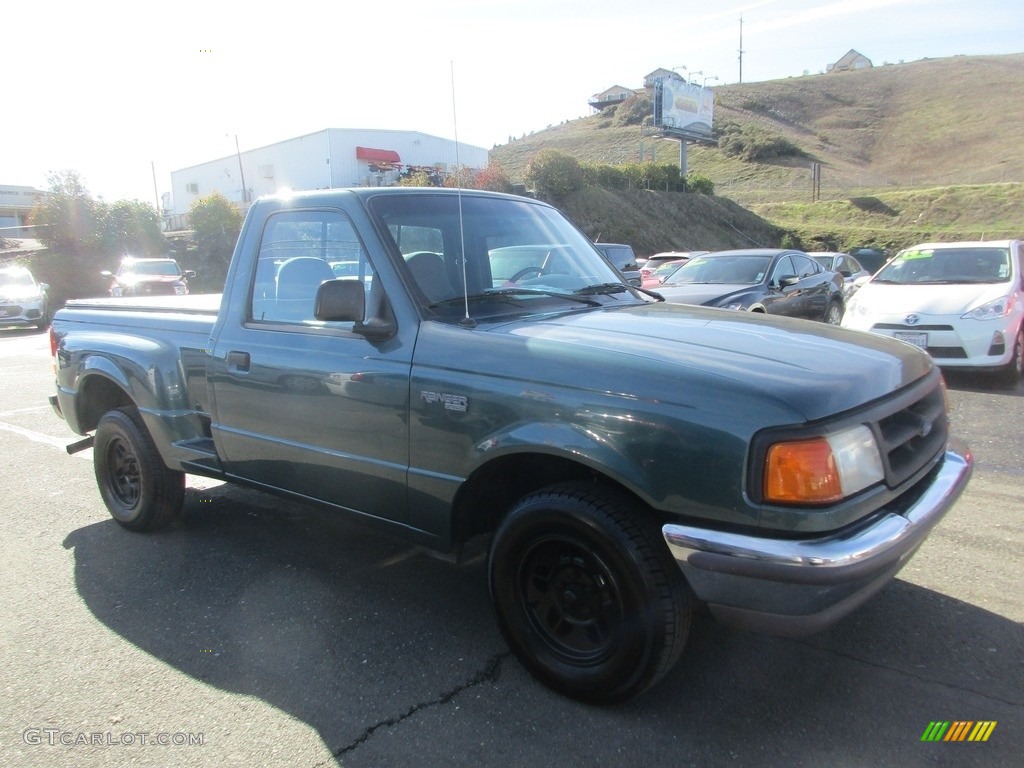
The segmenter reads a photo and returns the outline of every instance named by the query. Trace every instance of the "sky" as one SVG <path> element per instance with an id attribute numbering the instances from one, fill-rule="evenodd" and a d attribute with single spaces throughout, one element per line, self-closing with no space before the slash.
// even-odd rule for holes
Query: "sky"
<path id="1" fill-rule="evenodd" d="M 50 173 L 76 170 L 92 195 L 110 202 L 125 199 L 153 203 L 170 188 L 171 172 L 250 149 L 329 128 L 407 129 L 487 148 L 592 113 L 587 100 L 614 85 L 639 88 L 645 75 L 661 66 L 711 87 L 740 81 L 741 29 L 743 83 L 818 74 L 853 48 L 879 65 L 961 55 L 1024 53 L 1024 9 L 1019 0 L 748 0 L 695 3 L 690 0 L 381 0 L 377 2 L 305 0 L 297 5 L 229 0 L 154 2 L 36 0 L 3 10 L 2 100 L 0 110 L 0 184 L 48 188 Z"/>

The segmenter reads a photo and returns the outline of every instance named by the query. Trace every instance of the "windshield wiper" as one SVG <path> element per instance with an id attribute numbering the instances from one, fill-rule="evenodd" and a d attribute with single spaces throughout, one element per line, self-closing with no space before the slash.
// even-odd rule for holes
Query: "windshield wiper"
<path id="1" fill-rule="evenodd" d="M 578 296 L 601 295 L 608 295 L 616 293 L 626 292 L 632 287 L 621 283 L 610 282 L 587 286 L 573 291 L 573 294 Z"/>
<path id="2" fill-rule="evenodd" d="M 530 295 L 539 295 L 565 299 L 591 306 L 603 306 L 600 302 L 586 297 L 563 292 L 531 288 L 503 288 L 476 294 L 472 294 L 467 297 L 459 296 L 446 299 L 430 304 L 430 308 L 454 305 L 468 301 L 473 302 L 492 300 L 502 301 L 513 304 L 515 296 Z"/>

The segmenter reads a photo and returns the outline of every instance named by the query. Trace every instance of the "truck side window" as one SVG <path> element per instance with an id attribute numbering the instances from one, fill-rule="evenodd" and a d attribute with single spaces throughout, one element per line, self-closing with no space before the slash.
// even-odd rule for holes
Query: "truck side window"
<path id="1" fill-rule="evenodd" d="M 261 239 L 251 297 L 249 319 L 258 322 L 275 322 L 321 325 L 314 317 L 314 304 L 316 293 L 321 283 L 335 279 L 360 280 L 368 292 L 372 283 L 374 271 L 348 217 L 337 211 L 282 211 L 268 218 Z"/>

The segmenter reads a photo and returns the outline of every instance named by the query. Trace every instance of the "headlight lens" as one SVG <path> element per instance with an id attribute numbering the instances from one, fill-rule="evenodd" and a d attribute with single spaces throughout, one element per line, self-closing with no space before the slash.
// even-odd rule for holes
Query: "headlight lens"
<path id="1" fill-rule="evenodd" d="M 767 452 L 764 485 L 764 498 L 767 503 L 794 503 L 817 504 L 837 502 L 882 480 L 884 476 L 880 453 L 872 432 L 866 426 L 860 425 L 835 434 L 809 439 L 776 443 Z"/>
<path id="2" fill-rule="evenodd" d="M 962 315 L 962 319 L 987 320 L 995 319 L 1003 317 L 1009 314 L 1012 309 L 1012 304 L 1008 296 L 1004 296 L 982 305 Z"/>

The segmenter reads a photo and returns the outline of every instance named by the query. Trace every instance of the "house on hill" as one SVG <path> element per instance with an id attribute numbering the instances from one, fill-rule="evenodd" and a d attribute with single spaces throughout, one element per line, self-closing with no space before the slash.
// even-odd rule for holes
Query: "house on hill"
<path id="1" fill-rule="evenodd" d="M 663 68 L 659 68 L 644 76 L 643 85 L 645 89 L 653 89 L 655 82 L 659 79 L 669 77 L 679 77 L 679 75 L 672 70 Z"/>
<path id="2" fill-rule="evenodd" d="M 826 72 L 843 71 L 851 71 L 873 67 L 872 61 L 855 50 L 852 49 L 834 63 L 827 65 Z"/>
<path id="3" fill-rule="evenodd" d="M 589 106 L 594 109 L 600 111 L 607 107 L 621 103 L 625 101 L 635 93 L 632 89 L 618 85 L 615 85 L 599 93 L 592 96 L 588 102 Z"/>

